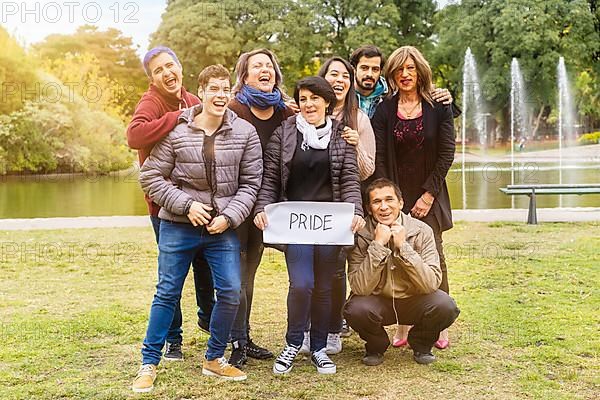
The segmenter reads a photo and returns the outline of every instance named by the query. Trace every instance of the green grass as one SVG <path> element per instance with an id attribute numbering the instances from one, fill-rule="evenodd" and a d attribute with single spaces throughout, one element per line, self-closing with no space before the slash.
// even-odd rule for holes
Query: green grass
<path id="1" fill-rule="evenodd" d="M 356 334 L 344 341 L 344 351 L 335 357 L 339 372 L 333 376 L 319 376 L 306 359 L 300 360 L 289 377 L 274 377 L 269 361 L 250 360 L 247 382 L 229 383 L 202 376 L 200 366 L 207 339 L 195 326 L 192 280 L 187 281 L 183 300 L 185 362 L 162 364 L 152 395 L 134 395 L 129 388 L 140 361 L 140 350 L 156 278 L 156 250 L 151 229 L 106 229 L 12 232 L 0 232 L 0 399 L 190 399 L 194 398 L 267 399 L 594 399 L 599 392 L 600 310 L 600 226 L 596 223 L 527 225 L 515 223 L 459 223 L 445 235 L 452 293 L 463 312 L 450 331 L 452 346 L 449 350 L 435 352 L 439 360 L 428 368 L 414 363 L 408 350 L 389 349 L 383 366 L 369 368 L 362 365 L 363 344 Z M 282 347 L 285 329 L 287 275 L 281 254 L 269 250 L 257 275 L 252 324 L 255 341 L 277 351 Z"/>

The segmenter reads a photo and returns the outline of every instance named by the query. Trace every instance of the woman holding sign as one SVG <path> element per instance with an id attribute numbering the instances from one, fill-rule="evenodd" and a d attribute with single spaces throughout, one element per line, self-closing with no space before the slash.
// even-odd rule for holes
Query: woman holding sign
<path id="1" fill-rule="evenodd" d="M 336 103 L 335 92 L 327 81 L 320 77 L 310 77 L 300 80 L 296 85 L 294 97 L 300 109 L 300 114 L 288 118 L 273 134 L 265 150 L 263 180 L 255 208 L 255 225 L 263 231 L 269 222 L 264 211 L 266 205 L 282 201 L 345 202 L 354 204 L 355 208 L 351 228 L 354 233 L 364 226 L 356 151 L 343 137 L 344 125 L 329 116 Z M 336 268 L 340 247 L 329 245 L 306 245 L 288 244 L 284 250 L 290 283 L 287 300 L 288 312 L 288 322 L 285 347 L 274 363 L 273 370 L 274 374 L 285 374 L 291 371 L 294 359 L 298 354 L 304 338 L 304 330 L 310 315 L 312 319 L 310 335 L 311 349 L 311 361 L 320 373 L 330 374 L 336 372 L 336 367 L 325 352 L 331 314 L 331 287 Z"/>
<path id="2" fill-rule="evenodd" d="M 388 178 L 398 185 L 402 191 L 404 203 L 403 212 L 421 220 L 432 228 L 439 256 L 442 275 L 441 290 L 448 293 L 449 289 L 445 259 L 442 244 L 442 232 L 452 227 L 452 219 L 449 195 L 445 179 L 454 159 L 455 145 L 453 114 L 451 106 L 445 106 L 434 102 L 431 97 L 432 73 L 430 66 L 419 50 L 411 46 L 403 46 L 394 51 L 385 65 L 384 74 L 393 95 L 382 102 L 378 107 L 373 117 L 372 122 L 377 144 L 375 176 Z M 435 346 L 441 349 L 448 347 L 447 330 L 441 333 Z M 396 345 L 406 345 L 406 340 L 400 340 Z"/>

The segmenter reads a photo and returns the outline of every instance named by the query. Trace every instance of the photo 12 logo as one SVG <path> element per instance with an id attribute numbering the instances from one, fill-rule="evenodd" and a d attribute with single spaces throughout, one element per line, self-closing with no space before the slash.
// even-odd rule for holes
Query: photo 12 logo
<path id="1" fill-rule="evenodd" d="M 61 83 L 55 82 L 35 83 L 19 82 L 3 82 L 0 85 L 0 102 L 5 103 L 19 98 L 22 102 L 29 101 L 51 103 L 55 103 L 66 102 L 73 103 L 79 98 L 88 103 L 97 103 L 105 99 L 121 99 L 130 98 L 137 95 L 137 88 L 132 84 L 121 85 L 115 84 L 108 88 L 104 87 L 100 84 L 95 82 L 67 82 Z"/>
<path id="2" fill-rule="evenodd" d="M 50 2 L 32 2 L 2 1 L 0 4 L 0 22 L 5 23 L 17 21 L 24 24 L 29 23 L 82 23 L 92 24 L 97 23 L 104 18 L 112 20 L 115 23 L 140 23 L 137 14 L 140 9 L 139 3 L 133 2 L 125 2 L 121 3 L 117 2 L 106 4 L 102 2 L 76 2 L 72 1 L 60 2 L 48 1 Z"/>

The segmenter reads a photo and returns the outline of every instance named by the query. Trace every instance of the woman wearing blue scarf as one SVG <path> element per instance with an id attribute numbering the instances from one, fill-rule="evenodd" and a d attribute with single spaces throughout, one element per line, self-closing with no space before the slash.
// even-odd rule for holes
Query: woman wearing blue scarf
<path id="1" fill-rule="evenodd" d="M 280 89 L 282 82 L 282 75 L 275 56 L 272 52 L 266 49 L 258 49 L 241 55 L 236 65 L 236 83 L 233 89 L 235 97 L 227 106 L 242 118 L 251 123 L 256 129 L 260 139 L 264 156 L 265 149 L 275 129 L 290 116 L 294 115 L 294 111 L 284 103 L 284 95 Z M 263 253 L 262 232 L 253 224 L 252 219 L 248 219 L 237 229 L 242 251 L 241 258 L 242 286 L 238 313 L 231 333 L 232 351 L 229 363 L 237 367 L 243 366 L 249 357 L 260 359 L 272 358 L 273 354 L 268 350 L 253 343 L 249 335 L 249 320 L 253 296 L 254 280 Z"/>

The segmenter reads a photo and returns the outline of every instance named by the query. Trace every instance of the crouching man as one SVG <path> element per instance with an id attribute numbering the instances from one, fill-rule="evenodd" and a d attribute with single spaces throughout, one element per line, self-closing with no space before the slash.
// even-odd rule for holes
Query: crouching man
<path id="1" fill-rule="evenodd" d="M 161 353 L 191 263 L 197 253 L 202 252 L 210 268 L 216 292 L 216 301 L 210 320 L 210 335 L 201 373 L 229 380 L 244 380 L 247 375 L 227 363 L 224 354 L 239 304 L 241 284 L 239 240 L 234 230 L 247 218 L 253 208 L 262 178 L 262 153 L 259 139 L 254 127 L 227 108 L 230 97 L 229 73 L 221 64 L 206 67 L 200 74 L 198 80 L 201 104 L 185 110 L 181 115 L 174 130 L 154 147 L 141 169 L 139 181 L 144 191 L 161 208 L 159 215 L 161 219 L 159 239 L 159 279 L 150 311 L 148 326 L 142 349 L 142 365 L 133 384 L 134 392 L 147 392 L 152 390 Z"/>
<path id="2" fill-rule="evenodd" d="M 401 212 L 403 204 L 401 190 L 389 179 L 376 179 L 366 189 L 369 216 L 366 226 L 358 232 L 356 244 L 349 257 L 348 277 L 352 293 L 345 307 L 344 315 L 350 325 L 366 343 L 366 353 L 362 363 L 371 366 L 383 363 L 383 354 L 391 343 L 383 326 L 395 324 L 412 325 L 407 340 L 414 353 L 414 360 L 420 364 L 428 364 L 436 360 L 431 350 L 441 331 L 450 326 L 460 314 L 457 305 L 449 295 L 438 289 L 442 275 L 432 230 L 428 225 Z"/>

